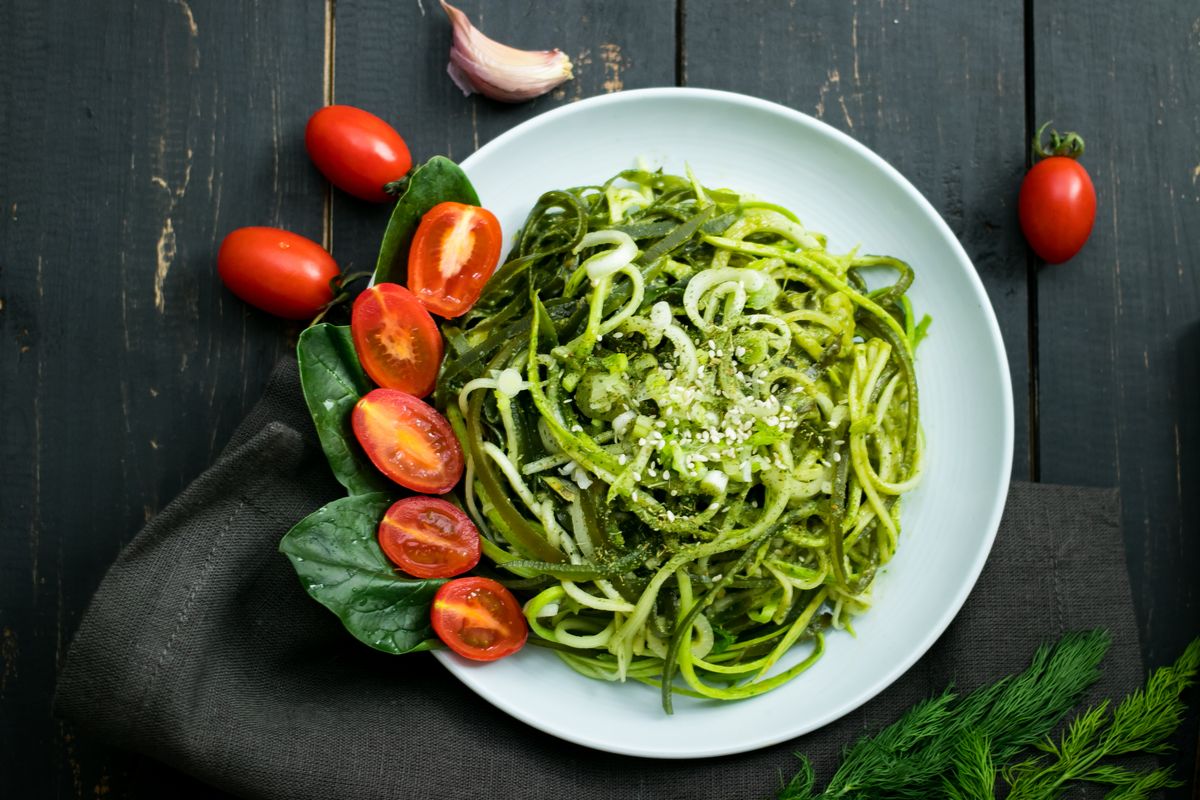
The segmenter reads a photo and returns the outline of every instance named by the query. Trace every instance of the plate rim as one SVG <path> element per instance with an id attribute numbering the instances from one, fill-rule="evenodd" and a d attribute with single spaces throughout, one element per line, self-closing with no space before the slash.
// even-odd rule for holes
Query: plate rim
<path id="1" fill-rule="evenodd" d="M 929 651 L 957 616 L 973 590 L 993 548 L 1010 487 L 1014 454 L 1015 416 L 1011 374 L 998 319 L 973 262 L 938 210 L 908 179 L 879 154 L 832 125 L 782 104 L 735 92 L 697 87 L 652 87 L 598 95 L 551 109 L 516 125 L 478 148 L 459 164 L 470 178 L 472 163 L 510 141 L 565 117 L 598 107 L 644 100 L 685 98 L 731 104 L 777 115 L 829 137 L 850 149 L 886 174 L 927 216 L 961 262 L 969 267 L 965 272 L 984 319 L 988 339 L 1000 368 L 1003 453 L 1000 485 L 986 516 L 984 542 L 967 570 L 958 591 L 920 641 L 881 678 L 848 698 L 840 707 L 783 731 L 741 738 L 736 742 L 683 750 L 653 749 L 630 746 L 596 737 L 585 732 L 553 724 L 527 712 L 518 704 L 489 690 L 477 679 L 481 666 L 439 649 L 432 653 L 447 670 L 480 697 L 507 714 L 536 729 L 572 743 L 600 751 L 644 758 L 668 760 L 717 757 L 754 751 L 813 732 L 849 714 L 889 688 Z"/>

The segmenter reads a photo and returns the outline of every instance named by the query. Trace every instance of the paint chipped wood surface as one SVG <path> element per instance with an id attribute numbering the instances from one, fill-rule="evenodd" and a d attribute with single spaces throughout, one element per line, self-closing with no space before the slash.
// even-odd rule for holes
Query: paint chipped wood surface
<path id="1" fill-rule="evenodd" d="M 213 792 L 158 764 L 81 739 L 48 715 L 53 675 L 89 597 L 108 564 L 134 532 L 210 462 L 263 384 L 273 360 L 292 346 L 296 330 L 248 309 L 222 289 L 214 274 L 215 250 L 226 231 L 247 224 L 278 225 L 326 242 L 347 270 L 371 265 L 387 211 L 329 191 L 303 154 L 302 129 L 308 113 L 326 101 L 359 104 L 395 122 L 419 159 L 440 152 L 459 159 L 508 128 L 554 106 L 621 89 L 677 84 L 745 91 L 815 115 L 872 147 L 905 174 L 938 208 L 971 255 L 998 313 L 1013 375 L 1017 416 L 1016 477 L 1121 487 L 1128 550 L 1145 652 L 1152 665 L 1169 661 L 1200 628 L 1196 575 L 1200 568 L 1200 237 L 1200 8 L 1187 4 L 1103 4 L 1086 13 L 1060 0 L 972 4 L 952 0 L 801 3 L 778 0 L 462 1 L 483 32 L 519 47 L 564 49 L 575 62 L 575 80 L 531 103 L 509 106 L 461 94 L 444 73 L 450 33 L 435 0 L 327 0 L 323 3 L 232 3 L 204 0 L 80 4 L 59 0 L 12 0 L 0 5 L 0 591 L 0 797 L 217 797 Z M 1096 232 L 1082 254 L 1067 265 L 1040 269 L 1020 240 L 1013 206 L 1032 127 L 1047 117 L 1082 130 L 1101 203 Z M 1196 769 L 1194 719 L 1177 758 L 1185 775 Z"/>

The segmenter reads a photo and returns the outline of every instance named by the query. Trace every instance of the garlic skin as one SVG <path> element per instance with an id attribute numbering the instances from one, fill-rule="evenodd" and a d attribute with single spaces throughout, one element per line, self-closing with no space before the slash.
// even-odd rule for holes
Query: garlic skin
<path id="1" fill-rule="evenodd" d="M 477 92 L 497 101 L 516 103 L 537 97 L 573 78 L 571 59 L 560 50 L 538 51 L 519 50 L 497 42 L 487 37 L 472 25 L 466 14 L 443 1 L 441 5 L 453 25 L 453 39 L 447 71 L 457 86 L 467 95 Z"/>

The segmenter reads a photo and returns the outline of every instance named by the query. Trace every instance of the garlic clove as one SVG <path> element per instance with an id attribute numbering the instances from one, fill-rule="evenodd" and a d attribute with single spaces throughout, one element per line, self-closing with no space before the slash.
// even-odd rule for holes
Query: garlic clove
<path id="1" fill-rule="evenodd" d="M 519 50 L 497 42 L 487 37 L 472 25 L 466 14 L 443 1 L 441 5 L 453 25 L 453 39 L 447 71 L 452 79 L 465 95 L 477 92 L 495 100 L 513 103 L 528 100 L 546 93 L 573 77 L 571 59 L 560 50 L 538 51 Z"/>

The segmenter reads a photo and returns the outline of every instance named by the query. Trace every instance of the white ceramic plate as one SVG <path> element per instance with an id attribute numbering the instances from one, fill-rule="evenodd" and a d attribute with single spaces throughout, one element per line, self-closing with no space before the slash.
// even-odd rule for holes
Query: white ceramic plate
<path id="1" fill-rule="evenodd" d="M 569 741 L 606 751 L 658 758 L 706 757 L 749 751 L 809 732 L 850 712 L 896 680 L 933 644 L 961 607 L 981 571 L 999 523 L 1009 481 L 1013 434 L 1012 392 L 997 321 L 970 260 L 936 211 L 897 171 L 861 144 L 819 121 L 779 105 L 739 95 L 705 90 L 667 88 L 634 91 L 594 98 L 551 111 L 517 127 L 484 146 L 463 163 L 484 204 L 497 215 L 508 235 L 505 251 L 529 209 L 545 190 L 599 183 L 642 158 L 680 174 L 687 162 L 705 185 L 734 189 L 778 202 L 795 211 L 809 227 L 826 233 L 835 252 L 861 244 L 865 252 L 893 254 L 915 266 L 917 277 L 910 295 L 917 310 L 935 318 L 928 338 L 921 346 L 917 360 L 922 422 L 927 438 L 927 469 L 920 487 L 903 500 L 901 542 L 896 556 L 876 583 L 875 606 L 856 621 L 857 637 L 831 631 L 824 657 L 811 669 L 776 691 L 734 704 L 676 696 L 674 716 L 663 715 L 657 690 L 632 682 L 616 685 L 578 676 L 547 650 L 527 646 L 517 656 L 488 664 L 471 663 L 443 651 L 437 654 L 448 669 L 486 700 L 528 724 Z"/>

